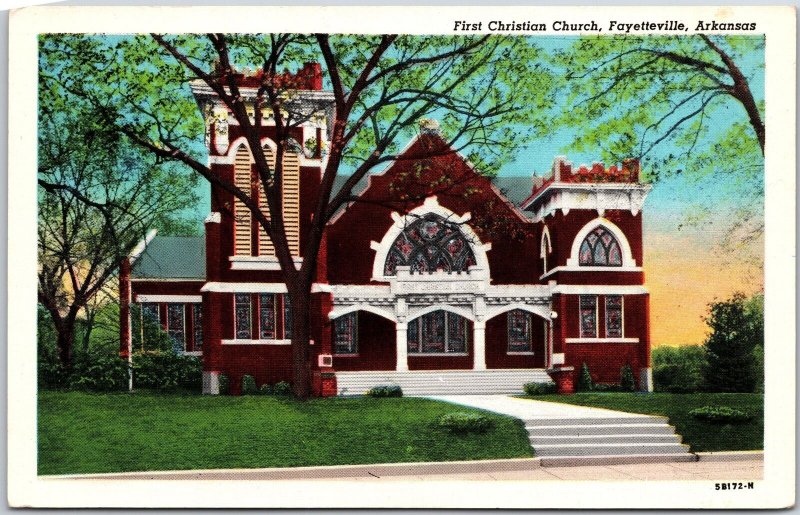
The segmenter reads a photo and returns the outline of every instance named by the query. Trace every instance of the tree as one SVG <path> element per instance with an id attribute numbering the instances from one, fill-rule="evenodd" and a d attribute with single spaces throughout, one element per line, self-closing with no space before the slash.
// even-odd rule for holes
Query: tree
<path id="1" fill-rule="evenodd" d="M 674 175 L 685 175 L 694 182 L 694 196 L 703 187 L 710 196 L 718 195 L 721 188 L 736 188 L 731 194 L 741 201 L 728 209 L 729 234 L 724 243 L 730 246 L 740 246 L 760 237 L 763 232 L 763 160 L 765 140 L 763 89 L 763 36 L 712 36 L 699 34 L 690 36 L 647 36 L 583 37 L 554 54 L 553 64 L 559 69 L 564 95 L 553 118 L 553 127 L 574 130 L 577 136 L 571 141 L 571 151 L 603 150 L 603 159 L 615 161 L 638 156 L 648 177 L 654 181 Z M 709 218 L 719 206 L 700 200 L 690 220 Z"/>
<path id="2" fill-rule="evenodd" d="M 531 124 L 532 113 L 546 104 L 550 83 L 541 71 L 536 49 L 526 39 L 492 36 L 355 36 L 318 34 L 313 36 L 292 34 L 176 36 L 154 35 L 128 38 L 106 38 L 71 36 L 50 36 L 42 43 L 43 68 L 56 70 L 49 74 L 58 84 L 102 112 L 102 121 L 157 157 L 182 164 L 245 204 L 273 243 L 287 289 L 292 313 L 293 384 L 295 396 L 304 400 L 310 393 L 309 339 L 310 293 L 326 223 L 342 206 L 359 200 L 351 190 L 370 171 L 397 159 L 401 146 L 417 132 L 420 119 L 438 118 L 451 146 L 431 149 L 431 155 L 469 148 L 481 152 L 481 161 L 491 164 L 508 157 L 514 132 Z M 290 147 L 290 130 L 328 107 L 295 103 L 294 84 L 278 71 L 282 68 L 296 69 L 305 61 L 322 61 L 328 88 L 333 91 L 333 122 L 325 167 L 300 269 L 295 268 L 285 231 L 281 202 L 283 156 Z M 251 149 L 260 149 L 260 129 L 265 123 L 275 124 L 275 165 L 272 169 L 261 151 L 251 154 L 269 210 L 264 213 L 250 194 L 212 173 L 197 149 L 197 135 L 203 134 L 203 121 L 185 90 L 188 80 L 199 80 L 216 94 L 242 129 Z M 252 103 L 243 100 L 236 74 L 250 66 L 257 68 L 258 88 Z M 350 175 L 338 191 L 333 190 L 335 177 L 342 172 Z M 531 88 L 518 88 L 519 77 L 529 77 Z"/>
<path id="3" fill-rule="evenodd" d="M 704 372 L 705 384 L 711 391 L 734 392 L 753 392 L 757 385 L 759 375 L 754 365 L 754 349 L 759 348 L 763 354 L 763 313 L 753 307 L 758 301 L 747 300 L 743 293 L 736 293 L 729 299 L 709 304 L 709 315 L 706 320 L 712 331 L 705 343 L 707 362 Z"/>
<path id="4" fill-rule="evenodd" d="M 60 363 L 68 372 L 72 367 L 76 333 L 76 323 L 83 309 L 86 316 L 87 327 L 84 333 L 84 346 L 88 347 L 89 336 L 99 296 L 115 274 L 120 262 L 141 239 L 149 227 L 175 217 L 174 211 L 194 198 L 190 180 L 138 152 L 116 133 L 96 123 L 96 116 L 89 111 L 63 109 L 67 101 L 57 89 L 43 86 L 40 90 L 38 192 L 38 300 L 50 316 L 56 333 L 56 346 Z"/>

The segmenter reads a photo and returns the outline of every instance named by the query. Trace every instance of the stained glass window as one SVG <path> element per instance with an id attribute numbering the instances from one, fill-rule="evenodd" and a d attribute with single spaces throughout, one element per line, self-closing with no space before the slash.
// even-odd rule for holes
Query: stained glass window
<path id="1" fill-rule="evenodd" d="M 460 316 L 443 310 L 439 310 L 422 316 L 409 322 L 407 331 L 408 352 L 413 354 L 426 353 L 466 353 L 468 339 L 467 320 Z"/>
<path id="2" fill-rule="evenodd" d="M 579 299 L 580 321 L 580 337 L 585 338 L 597 338 L 597 297 L 592 295 L 581 295 Z"/>
<path id="3" fill-rule="evenodd" d="M 202 351 L 203 343 L 202 316 L 202 304 L 196 303 L 193 306 L 193 320 L 194 342 L 194 351 Z"/>
<path id="4" fill-rule="evenodd" d="M 185 310 L 183 304 L 176 304 L 170 303 L 167 307 L 167 311 L 168 333 L 172 340 L 173 344 L 173 349 L 177 352 L 185 351 Z"/>
<path id="5" fill-rule="evenodd" d="M 605 297 L 605 313 L 606 337 L 611 338 L 620 338 L 623 336 L 622 315 L 622 296 L 616 295 L 610 295 Z"/>
<path id="6" fill-rule="evenodd" d="M 513 310 L 508 313 L 508 352 L 532 352 L 532 317 L 531 313 L 520 310 Z"/>
<path id="7" fill-rule="evenodd" d="M 622 260 L 620 247 L 618 242 L 614 236 L 603 226 L 598 226 L 591 231 L 582 242 L 579 252 L 579 265 L 584 266 L 622 266 Z"/>
<path id="8" fill-rule="evenodd" d="M 357 339 L 357 313 L 353 312 L 335 319 L 334 324 L 335 333 L 334 352 L 337 354 L 355 354 L 358 352 Z"/>
<path id="9" fill-rule="evenodd" d="M 276 294 L 261 294 L 259 297 L 259 338 L 263 340 L 276 339 L 276 311 L 275 307 L 276 301 Z"/>
<path id="10" fill-rule="evenodd" d="M 235 294 L 235 338 L 240 339 L 247 340 L 251 339 L 251 299 L 250 294 Z"/>
<path id="11" fill-rule="evenodd" d="M 156 323 L 160 323 L 159 305 L 156 303 L 141 303 L 141 310 L 143 318 L 147 321 Z"/>
<path id="12" fill-rule="evenodd" d="M 397 266 L 410 266 L 412 272 L 418 273 L 440 271 L 452 272 L 467 271 L 469 267 L 476 264 L 475 258 L 468 242 L 456 225 L 435 214 L 429 213 L 413 221 L 405 229 L 397 238 L 390 249 L 385 262 L 384 275 L 395 275 Z"/>
<path id="13" fill-rule="evenodd" d="M 292 317 L 291 306 L 287 295 L 283 295 L 284 315 L 284 339 L 292 339 Z"/>

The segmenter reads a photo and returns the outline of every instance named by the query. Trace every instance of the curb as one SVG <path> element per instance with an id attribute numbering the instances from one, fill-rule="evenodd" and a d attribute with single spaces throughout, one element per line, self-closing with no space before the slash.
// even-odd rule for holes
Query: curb
<path id="1" fill-rule="evenodd" d="M 222 469 L 134 472 L 41 476 L 44 479 L 73 479 L 180 480 L 190 479 L 207 480 L 231 480 L 254 479 L 265 480 L 328 479 L 367 477 L 385 477 L 448 474 L 481 473 L 530 470 L 539 468 L 541 464 L 540 458 L 522 458 L 518 459 L 441 462 L 423 462 L 308 467 L 269 468 L 263 469 Z"/>
<path id="2" fill-rule="evenodd" d="M 698 457 L 698 461 L 709 462 L 724 462 L 747 461 L 764 461 L 764 450 L 759 451 L 734 451 L 712 452 L 699 452 L 695 453 Z"/>

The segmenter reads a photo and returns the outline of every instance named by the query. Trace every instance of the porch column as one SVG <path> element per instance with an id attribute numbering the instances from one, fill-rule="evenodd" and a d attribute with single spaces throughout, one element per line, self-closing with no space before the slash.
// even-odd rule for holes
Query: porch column
<path id="1" fill-rule="evenodd" d="M 408 371 L 408 358 L 407 335 L 407 322 L 403 321 L 398 321 L 396 324 L 396 371 Z"/>
<path id="2" fill-rule="evenodd" d="M 473 325 L 473 337 L 474 359 L 473 370 L 486 370 L 486 353 L 485 334 L 486 322 L 481 317 L 480 319 L 476 319 Z"/>

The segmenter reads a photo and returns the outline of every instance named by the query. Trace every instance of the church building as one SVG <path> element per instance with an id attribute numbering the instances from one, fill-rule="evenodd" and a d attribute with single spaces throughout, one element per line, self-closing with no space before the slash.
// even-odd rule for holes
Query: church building
<path id="1" fill-rule="evenodd" d="M 359 198 L 335 214 L 327 225 L 312 291 L 311 366 L 316 396 L 359 394 L 376 385 L 399 384 L 406 394 L 521 393 L 523 383 L 555 380 L 561 392 L 570 392 L 584 363 L 597 383 L 619 383 L 623 367 L 630 366 L 640 390 L 651 390 L 648 292 L 644 285 L 642 207 L 650 186 L 640 182 L 638 162 L 631 160 L 616 166 L 576 166 L 557 156 L 548 176 L 487 178 L 447 144 L 432 121 L 427 121 L 393 164 L 364 178 L 352 191 Z M 121 352 L 128 353 L 132 328 L 127 302 L 140 306 L 137 316 L 158 322 L 170 336 L 177 352 L 202 356 L 204 393 L 219 394 L 220 375 L 227 377 L 232 394 L 240 393 L 242 376 L 253 376 L 258 386 L 291 380 L 291 314 L 273 245 L 244 204 L 217 186 L 211 186 L 211 203 L 203 237 L 164 237 L 151 233 L 121 267 L 122 324 Z M 323 90 L 320 67 L 312 62 L 292 76 L 299 98 L 320 112 L 293 130 L 295 144 L 285 158 L 282 194 L 287 238 L 296 264 L 305 259 L 304 244 L 326 160 L 325 143 L 330 130 L 332 93 Z M 206 120 L 208 160 L 214 173 L 259 197 L 250 149 L 234 119 L 212 91 L 199 82 L 191 87 Z M 275 163 L 274 126 L 264 123 L 260 152 Z M 245 101 L 254 97 L 258 82 L 254 77 L 239 77 Z M 338 177 L 334 192 L 348 177 Z"/>

